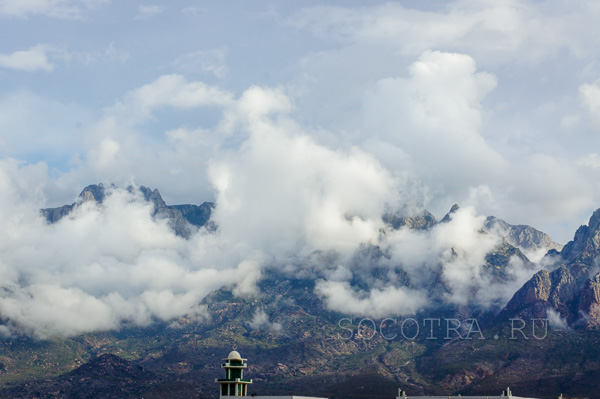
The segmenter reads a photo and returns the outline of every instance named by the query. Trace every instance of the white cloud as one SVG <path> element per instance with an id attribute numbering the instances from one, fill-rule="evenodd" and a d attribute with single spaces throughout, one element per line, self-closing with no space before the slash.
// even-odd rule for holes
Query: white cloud
<path id="1" fill-rule="evenodd" d="M 264 311 L 259 309 L 254 313 L 252 320 L 248 324 L 249 327 L 254 330 L 259 330 L 264 329 L 276 332 L 282 330 L 282 324 L 275 322 L 271 322 L 268 315 Z"/>
<path id="2" fill-rule="evenodd" d="M 43 45 L 37 45 L 27 50 L 17 51 L 10 54 L 0 54 L 0 67 L 10 69 L 31 72 L 41 71 L 50 72 L 54 70 L 55 66 L 48 58 L 48 53 L 51 49 L 50 47 Z"/>
<path id="3" fill-rule="evenodd" d="M 138 14 L 133 18 L 137 20 L 144 19 L 150 19 L 155 17 L 165 11 L 166 7 L 157 5 L 138 5 Z"/>
<path id="4" fill-rule="evenodd" d="M 388 3 L 367 7 L 320 6 L 306 8 L 289 20 L 290 25 L 307 30 L 320 37 L 333 38 L 346 43 L 358 43 L 392 48 L 406 55 L 417 55 L 428 49 L 465 52 L 471 54 L 479 60 L 497 63 L 515 62 L 528 64 L 537 63 L 555 54 L 563 48 L 568 48 L 576 55 L 582 57 L 598 44 L 598 36 L 581 27 L 590 25 L 600 13 L 593 1 L 578 1 L 581 12 L 576 12 L 572 6 L 544 3 L 536 5 L 526 2 L 509 0 L 500 2 L 488 1 L 461 0 L 451 2 L 439 10 L 426 11 L 409 8 L 397 3 Z"/>
<path id="5" fill-rule="evenodd" d="M 224 229 L 231 232 L 237 245 L 246 245 L 250 248 L 269 248 L 276 253 L 299 250 L 332 249 L 344 252 L 353 249 L 359 244 L 377 238 L 385 205 L 395 197 L 395 182 L 391 175 L 371 157 L 357 149 L 347 151 L 333 151 L 318 145 L 302 133 L 290 134 L 285 125 L 273 125 L 263 121 L 250 123 L 251 135 L 240 151 L 214 161 L 210 170 L 211 179 L 217 191 L 217 207 L 214 220 Z M 251 102 L 263 111 L 263 103 Z"/>
<path id="6" fill-rule="evenodd" d="M 32 14 L 40 14 L 51 17 L 65 19 L 76 19 L 81 18 L 86 11 L 94 10 L 98 8 L 102 5 L 107 3 L 111 0 L 0 0 L 0 14 L 19 17 L 26 17 Z"/>
<path id="7" fill-rule="evenodd" d="M 600 126 L 600 87 L 595 84 L 584 84 L 579 87 L 579 91 L 582 101 L 583 105 L 591 118 L 597 126 Z"/>
<path id="8" fill-rule="evenodd" d="M 427 290 L 435 280 L 445 284 L 441 299 L 452 304 L 476 303 L 493 306 L 502 304 L 513 285 L 525 278 L 516 261 L 509 268 L 515 279 L 507 283 L 493 283 L 483 268 L 486 254 L 502 241 L 497 234 L 481 234 L 484 218 L 469 206 L 456 212 L 449 223 L 437 225 L 429 231 L 389 230 L 381 220 L 382 213 L 404 208 L 412 197 L 414 181 L 388 169 L 374 155 L 354 146 L 328 148 L 293 119 L 294 105 L 281 89 L 252 86 L 238 96 L 221 88 L 187 80 L 179 75 L 167 75 L 122 96 L 82 138 L 83 158 L 57 182 L 63 184 L 84 179 L 111 183 L 160 182 L 163 193 L 178 187 L 182 174 L 189 186 L 212 184 L 217 204 L 213 217 L 220 229 L 213 235 L 201 230 L 187 241 L 175 236 L 164 221 L 151 220 L 149 205 L 133 194 L 116 188 L 100 207 L 87 202 L 57 224 L 47 226 L 36 211 L 42 207 L 48 172 L 44 164 L 28 165 L 9 160 L 0 164 L 0 221 L 5 228 L 0 234 L 0 310 L 16 327 L 40 337 L 119 328 L 126 324 L 146 325 L 156 320 L 170 320 L 190 313 L 198 320 L 198 303 L 209 291 L 230 285 L 235 295 L 254 296 L 267 266 L 288 274 L 319 279 L 316 290 L 333 310 L 374 317 L 411 314 L 432 302 Z M 380 142 L 406 149 L 407 160 L 430 148 L 448 170 L 456 163 L 474 183 L 463 186 L 473 198 L 491 198 L 493 191 L 469 175 L 468 165 L 479 165 L 481 152 L 499 165 L 503 163 L 480 136 L 482 99 L 495 84 L 493 76 L 477 72 L 472 58 L 459 54 L 427 53 L 411 68 L 411 76 L 375 84 L 387 89 L 373 93 L 369 101 L 390 107 L 380 111 L 381 127 L 378 131 Z M 212 127 L 175 126 L 165 132 L 166 139 L 155 147 L 145 141 L 140 127 L 166 110 L 195 111 L 214 107 L 221 117 Z M 356 251 L 376 245 L 387 256 L 361 261 Z M 394 271 L 399 266 L 409 275 L 409 287 Z M 423 175 L 433 167 L 411 158 Z M 260 312 L 251 323 L 255 326 L 267 325 Z M 376 266 L 388 271 L 384 277 L 369 274 Z M 365 282 L 361 291 L 349 284 L 355 278 Z M 539 158 L 540 171 L 552 164 Z M 411 129 L 394 130 L 396 121 Z M 208 181 L 197 176 L 209 170 Z M 448 149 L 460 153 L 446 155 Z"/>
<path id="9" fill-rule="evenodd" d="M 434 190 L 443 190 L 440 194 L 458 198 L 463 197 L 473 185 L 483 184 L 504 173 L 507 166 L 501 155 L 492 148 L 481 135 L 482 123 L 482 101 L 496 85 L 496 77 L 484 72 L 477 72 L 474 60 L 467 55 L 437 52 L 426 52 L 409 68 L 410 78 L 387 78 L 378 81 L 365 95 L 363 110 L 364 120 L 363 133 L 372 151 L 378 151 L 381 147 L 373 145 L 375 139 L 396 147 L 403 155 L 389 158 L 387 166 L 393 169 L 409 169 Z"/>
<path id="10" fill-rule="evenodd" d="M 207 85 L 201 82 L 189 82 L 181 75 L 174 74 L 170 75 L 164 75 L 152 82 L 127 93 L 125 98 L 106 110 L 108 119 L 113 116 L 119 118 L 119 122 L 140 123 L 151 117 L 153 111 L 166 107 L 189 109 L 209 106 L 226 107 L 233 105 L 233 95 L 217 87 Z"/>
<path id="11" fill-rule="evenodd" d="M 568 324 L 565 318 L 562 317 L 560 313 L 551 308 L 547 308 L 549 309 L 546 309 L 547 315 L 548 320 L 547 321 L 551 327 L 564 330 L 569 328 Z"/>
<path id="12" fill-rule="evenodd" d="M 0 172 L 4 186 L 0 200 L 4 205 L 0 218 L 4 227 L 2 234 L 0 273 L 1 279 L 0 312 L 23 331 L 42 338 L 57 335 L 71 335 L 84 332 L 119 328 L 124 323 L 146 325 L 156 320 L 169 320 L 190 313 L 197 317 L 199 301 L 212 290 L 225 285 L 235 285 L 239 278 L 244 279 L 248 272 L 242 265 L 239 270 L 235 259 L 239 255 L 223 256 L 223 250 L 213 237 L 199 235 L 187 241 L 175 236 L 164 221 L 153 221 L 150 216 L 150 207 L 138 195 L 122 190 L 113 190 L 101 206 L 86 202 L 78 207 L 71 216 L 48 226 L 38 213 L 40 178 L 40 167 L 26 166 L 4 162 L 0 167 Z"/>
<path id="13" fill-rule="evenodd" d="M 388 316 L 408 315 L 413 314 L 427 305 L 428 301 L 426 292 L 413 290 L 405 287 L 389 287 L 382 289 L 373 289 L 368 292 L 358 292 L 352 288 L 347 282 L 325 281 L 319 281 L 316 286 L 316 292 L 325 298 L 327 304 L 330 309 L 352 315 L 380 318 Z"/>
<path id="14" fill-rule="evenodd" d="M 482 233 L 485 218 L 476 214 L 473 207 L 464 207 L 453 213 L 450 222 L 438 224 L 428 231 L 416 232 L 406 228 L 387 233 L 381 244 L 391 255 L 391 264 L 399 264 L 408 274 L 413 285 L 424 290 L 443 281 L 448 291 L 443 297 L 445 302 L 462 305 L 476 303 L 485 306 L 502 306 L 510 297 L 512 283 L 498 283 L 496 287 L 489 274 L 483 268 L 486 262 L 485 256 L 502 243 L 501 236 L 494 232 Z M 524 283 L 523 277 L 519 276 L 519 283 Z M 533 271 L 529 271 L 529 278 Z M 515 274 L 514 270 L 508 273 Z"/>

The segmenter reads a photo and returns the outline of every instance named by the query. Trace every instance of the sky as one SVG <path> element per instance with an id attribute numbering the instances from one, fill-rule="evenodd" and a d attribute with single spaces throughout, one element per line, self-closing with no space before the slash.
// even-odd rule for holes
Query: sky
<path id="1" fill-rule="evenodd" d="M 36 302 L 30 288 L 48 280 L 41 259 L 56 254 L 56 285 L 36 291 L 41 295 L 86 295 L 88 306 L 100 306 L 107 314 L 102 328 L 111 328 L 137 314 L 166 319 L 188 312 L 191 304 L 228 280 L 214 265 L 220 251 L 237 242 L 224 269 L 254 270 L 238 285 L 250 293 L 263 261 L 325 248 L 349 254 L 361 243 L 379 241 L 380 215 L 390 210 L 408 213 L 423 206 L 440 219 L 457 202 L 466 210 L 455 228 L 440 229 L 426 237 L 397 233 L 386 240 L 404 263 L 422 262 L 417 254 L 406 260 L 398 249 L 412 243 L 443 258 L 447 245 L 456 244 L 447 234 L 477 231 L 485 215 L 494 215 L 510 223 L 533 225 L 564 245 L 600 204 L 600 25 L 600 4 L 594 1 L 331 1 L 327 2 L 223 1 L 0 0 L 0 188 L 0 219 L 5 226 L 1 275 L 21 285 L 24 260 L 30 260 L 32 281 L 5 298 L 0 310 L 39 335 L 63 332 L 53 318 L 38 332 L 39 315 L 47 314 L 34 303 L 26 310 L 14 304 L 26 297 Z M 217 202 L 216 217 L 223 235 L 218 239 L 199 236 L 183 244 L 161 224 L 148 222 L 144 203 L 134 207 L 131 225 L 149 226 L 164 242 L 133 232 L 121 241 L 139 249 L 135 256 L 110 238 L 126 219 L 117 208 L 128 205 L 127 194 L 118 191 L 102 216 L 92 209 L 52 230 L 37 219 L 37 209 L 72 203 L 84 186 L 100 182 L 125 187 L 131 184 L 158 188 L 168 204 Z M 165 289 L 161 304 L 148 300 L 149 289 L 157 290 L 162 283 L 136 278 L 141 252 L 179 268 L 207 283 L 196 291 L 176 284 Z M 110 264 L 128 264 L 132 285 L 116 290 L 91 285 L 80 266 L 110 277 Z M 344 270 L 335 268 L 336 278 L 322 280 L 317 287 L 337 310 L 351 302 Z M 79 257 L 59 254 L 55 237 L 96 240 L 93 231 L 106 239 Z M 416 309 L 427 301 L 417 294 L 375 284 L 371 293 L 357 302 L 354 309 L 368 309 L 379 296 L 417 297 L 410 309 Z M 475 265 L 496 242 L 473 237 L 462 245 L 475 256 L 462 265 Z M 169 294 L 179 304 L 176 313 L 164 312 Z M 84 332 L 73 319 L 68 331 Z M 114 308 L 130 312 L 115 316 Z M 99 234 L 94 222 L 106 228 Z M 36 258 L 26 248 L 36 248 Z M 128 300 L 129 308 L 117 304 Z"/>
<path id="2" fill-rule="evenodd" d="M 254 87 L 279 91 L 287 104 L 286 115 L 320 145 L 337 151 L 356 147 L 375 157 L 390 173 L 407 174 L 419 187 L 424 205 L 440 218 L 454 203 L 474 205 L 484 214 L 493 214 L 512 223 L 534 225 L 564 244 L 600 203 L 598 141 L 600 97 L 597 29 L 593 21 L 600 9 L 595 2 L 512 1 L 400 2 L 223 2 L 185 1 L 144 3 L 101 0 L 1 0 L 0 9 L 0 156 L 30 165 L 43 164 L 48 170 L 44 190 L 48 207 L 70 202 L 86 184 L 129 180 L 160 189 L 168 203 L 198 203 L 215 198 L 215 190 L 207 176 L 210 162 L 242 147 L 248 133 L 238 126 L 218 129 L 235 100 Z M 195 84 L 215 93 L 196 99 Z M 172 98 L 187 91 L 188 98 L 176 101 Z M 143 87 L 152 93 L 143 99 Z"/>

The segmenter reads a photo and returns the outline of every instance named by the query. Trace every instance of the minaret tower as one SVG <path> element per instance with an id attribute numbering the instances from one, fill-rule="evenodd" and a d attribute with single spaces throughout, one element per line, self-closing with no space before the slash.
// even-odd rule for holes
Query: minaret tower
<path id="1" fill-rule="evenodd" d="M 220 384 L 220 398 L 224 398 L 232 396 L 247 396 L 247 385 L 252 383 L 252 379 L 243 379 L 243 370 L 248 367 L 245 363 L 247 359 L 242 359 L 239 353 L 235 349 L 229 354 L 222 366 L 226 372 L 226 378 L 217 379 L 214 381 Z"/>

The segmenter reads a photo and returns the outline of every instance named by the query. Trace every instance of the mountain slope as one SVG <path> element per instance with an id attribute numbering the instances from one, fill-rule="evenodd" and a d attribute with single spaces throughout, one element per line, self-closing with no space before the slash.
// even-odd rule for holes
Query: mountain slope
<path id="1" fill-rule="evenodd" d="M 188 316 L 166 323 L 156 322 L 146 327 L 125 327 L 120 331 L 84 334 L 77 337 L 38 341 L 25 337 L 14 337 L 0 342 L 0 381 L 6 387 L 0 397 L 58 397 L 129 397 L 164 398 L 191 397 L 215 398 L 219 394 L 213 379 L 221 376 L 220 360 L 235 346 L 249 361 L 247 376 L 255 381 L 249 391 L 264 394 L 298 394 L 336 397 L 369 398 L 394 397 L 399 386 L 410 394 L 495 393 L 510 385 L 517 395 L 554 396 L 561 392 L 584 395 L 600 391 L 600 339 L 598 330 L 591 328 L 574 330 L 551 328 L 543 339 L 533 337 L 531 322 L 523 332 L 528 336 L 513 338 L 509 317 L 547 315 L 552 308 L 573 326 L 581 326 L 585 319 L 576 316 L 581 310 L 593 318 L 599 312 L 600 276 L 588 277 L 599 248 L 595 243 L 595 224 L 591 221 L 562 252 L 552 251 L 545 260 L 555 259 L 556 267 L 536 273 L 515 295 L 499 316 L 481 304 L 472 302 L 460 306 L 447 304 L 448 287 L 442 272 L 435 276 L 429 287 L 433 305 L 411 316 L 379 319 L 362 318 L 329 310 L 325 298 L 315 292 L 315 283 L 324 276 L 309 265 L 300 264 L 298 273 L 266 265 L 256 293 L 241 297 L 234 294 L 234 287 L 224 287 L 211 293 L 198 305 L 209 318 Z M 475 232 L 483 237 L 500 226 L 505 233 L 504 238 L 485 258 L 480 270 L 485 279 L 502 284 L 516 282 L 515 270 L 533 274 L 534 266 L 523 252 L 552 246 L 541 232 L 526 226 L 513 226 L 494 218 L 489 218 L 485 228 Z M 349 283 L 359 296 L 374 282 L 382 287 L 389 283 L 416 287 L 400 264 L 389 264 L 391 257 L 378 245 L 363 246 L 346 264 L 358 271 Z M 186 224 L 208 226 L 214 204 L 167 206 L 158 191 L 140 187 L 140 195 L 153 205 L 152 216 L 168 218 L 176 231 Z M 426 235 L 442 227 L 430 213 L 424 211 L 415 215 L 394 215 L 385 219 L 387 232 Z M 111 190 L 89 185 L 73 205 L 43 211 L 49 222 L 56 222 L 85 200 L 102 203 Z M 340 259 L 325 253 L 314 253 L 313 258 L 322 257 L 334 266 Z M 442 222 L 450 223 L 460 208 L 455 205 Z M 462 256 L 454 247 L 446 251 L 449 258 Z M 102 354 L 116 353 L 121 359 Z M 460 328 L 448 329 L 460 322 Z M 468 322 L 477 319 L 478 325 Z"/>
<path id="2" fill-rule="evenodd" d="M 569 325 L 575 327 L 585 326 L 592 327 L 600 325 L 600 297 L 599 293 L 600 275 L 595 261 L 600 253 L 600 208 L 590 217 L 589 225 L 580 227 L 575 234 L 574 239 L 565 245 L 561 252 L 551 251 L 546 257 L 546 262 L 552 265 L 553 269 L 539 271 L 514 295 L 501 314 L 502 317 L 547 317 L 556 313 Z"/>

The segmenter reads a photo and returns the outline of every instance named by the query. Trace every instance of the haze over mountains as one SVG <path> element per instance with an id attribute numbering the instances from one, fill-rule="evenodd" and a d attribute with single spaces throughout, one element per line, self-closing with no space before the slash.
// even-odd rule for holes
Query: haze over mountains
<path id="1" fill-rule="evenodd" d="M 321 297 L 330 309 L 347 314 L 368 317 L 381 317 L 413 314 L 429 308 L 451 307 L 471 309 L 472 314 L 483 311 L 497 312 L 504 306 L 518 289 L 539 270 L 543 269 L 534 279 L 557 267 L 554 258 L 562 248 L 547 235 L 529 226 L 518 225 L 514 226 L 492 216 L 486 218 L 476 215 L 473 209 L 462 209 L 457 204 L 438 222 L 425 208 L 410 214 L 400 211 L 382 214 L 380 221 L 364 220 L 360 216 L 344 215 L 345 223 L 353 227 L 359 224 L 377 224 L 379 229 L 377 237 L 348 250 L 314 248 L 310 250 L 300 243 L 281 253 L 275 251 L 263 253 L 261 264 L 255 263 L 241 276 L 241 281 L 223 282 L 222 286 L 233 286 L 239 295 L 251 295 L 256 292 L 256 284 L 264 273 L 277 272 L 289 278 L 312 279 L 315 283 L 315 294 Z M 211 217 L 215 211 L 215 204 L 206 202 L 201 205 L 166 205 L 159 192 L 145 187 L 120 189 L 115 186 L 106 187 L 100 184 L 86 187 L 73 204 L 41 210 L 50 227 L 73 222 L 84 216 L 80 212 L 98 212 L 102 214 L 113 212 L 107 198 L 124 195 L 131 204 L 142 205 L 149 222 L 167 226 L 178 238 L 181 246 L 203 244 L 207 241 L 221 238 L 223 233 L 217 218 Z M 575 248 L 594 248 L 583 242 L 586 231 L 582 226 L 574 241 L 566 246 L 561 256 L 570 259 Z M 206 265 L 200 264 L 192 266 L 202 270 Z M 172 316 L 183 316 L 188 313 L 183 312 Z M 593 230 L 597 228 L 593 223 L 589 229 Z M 568 316 L 570 321 L 578 314 Z M 510 303 L 511 310 L 514 306 L 514 299 Z M 126 317 L 121 322 L 131 322 Z M 285 237 L 285 230 L 280 233 Z"/>
<path id="2" fill-rule="evenodd" d="M 174 274 L 171 263 L 158 261 L 157 254 L 192 251 L 192 246 L 219 245 L 225 233 L 219 222 L 219 204 L 167 206 L 158 191 L 147 187 L 87 186 L 73 204 L 41 210 L 42 226 L 59 235 L 58 245 L 72 227 L 86 238 L 86 229 L 93 229 L 97 241 L 88 241 L 88 252 L 78 253 L 76 242 L 69 245 L 77 259 L 93 259 L 117 266 L 108 270 L 116 276 L 109 280 L 94 267 L 87 268 L 88 282 L 50 264 L 49 282 L 62 285 L 84 298 L 94 297 L 112 313 L 94 313 L 92 320 L 114 320 L 113 324 L 86 324 L 85 308 L 74 302 L 67 317 L 77 316 L 79 324 L 52 312 L 51 305 L 65 311 L 65 304 L 50 304 L 34 313 L 40 282 L 3 291 L 4 305 L 25 290 L 32 296 L 20 306 L 21 314 L 2 312 L 5 337 L 0 348 L 0 383 L 27 383 L 3 390 L 7 397 L 35 398 L 40 392 L 79 397 L 215 397 L 217 392 L 210 382 L 218 375 L 221 354 L 236 344 L 251 361 L 249 371 L 258 392 L 283 393 L 299 389 L 305 394 L 359 397 L 393 396 L 400 385 L 411 394 L 456 392 L 485 394 L 509 385 L 523 396 L 553 396 L 557 391 L 589 396 L 596 391 L 599 379 L 599 284 L 597 257 L 600 252 L 600 209 L 576 233 L 574 239 L 563 247 L 530 226 L 512 225 L 493 217 L 477 216 L 472 209 L 455 206 L 439 221 L 423 208 L 411 214 L 383 213 L 376 240 L 359 244 L 352 252 L 328 249 L 285 253 L 273 251 L 256 264 L 221 269 L 227 275 L 209 291 L 200 291 L 219 269 L 206 272 L 207 262 L 199 256 L 179 255 L 183 270 Z M 115 222 L 114 215 L 132 225 L 129 235 L 160 233 L 162 241 L 133 240 L 125 234 L 115 237 L 126 246 L 108 247 L 104 231 Z M 399 336 L 401 321 L 412 318 L 420 324 L 420 332 L 410 339 Z M 532 336 L 531 318 L 549 319 L 543 340 Z M 528 323 L 522 339 L 513 339 L 510 318 L 518 317 Z M 469 318 L 477 318 L 479 328 L 473 339 L 464 339 Z M 447 338 L 444 319 L 455 319 L 464 326 Z M 157 275 L 160 281 L 134 275 L 144 266 Z M 441 318 L 432 340 L 426 319 Z M 158 305 L 166 296 L 170 305 L 190 304 L 165 310 Z M 133 305 L 141 313 L 136 317 L 126 311 Z M 110 307 L 118 294 L 122 309 Z M 358 323 L 368 317 L 376 324 Z M 88 364 L 57 377 L 89 360 Z M 130 360 L 121 359 L 106 353 L 115 353 Z M 346 224 L 356 220 L 347 214 Z M 229 259 L 225 250 L 220 259 Z"/>

